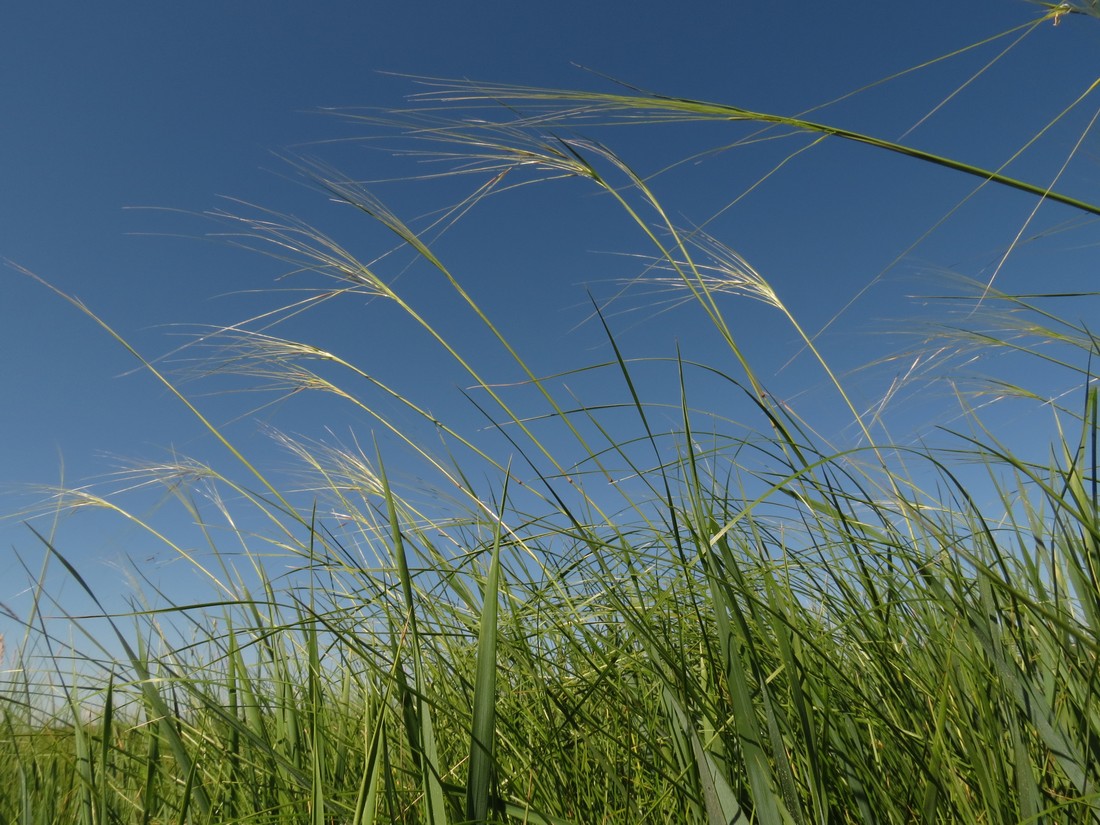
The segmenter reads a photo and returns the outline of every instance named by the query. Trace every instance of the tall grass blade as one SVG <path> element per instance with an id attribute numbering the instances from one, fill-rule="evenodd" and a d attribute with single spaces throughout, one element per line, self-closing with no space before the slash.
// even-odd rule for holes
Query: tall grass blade
<path id="1" fill-rule="evenodd" d="M 494 528 L 491 556 L 482 595 L 483 605 L 478 628 L 478 641 L 474 688 L 472 730 L 466 796 L 466 819 L 472 823 L 487 823 L 495 764 L 497 669 L 498 608 L 499 590 L 501 540 L 507 500 L 509 474 L 505 473 L 505 480 Z"/>
<path id="2" fill-rule="evenodd" d="M 94 592 L 74 566 L 53 545 L 50 541 L 32 526 L 27 525 L 53 558 L 57 559 L 73 579 L 100 610 L 102 616 L 107 618 L 109 625 L 138 677 L 143 697 L 153 711 L 161 734 L 167 740 L 180 769 L 187 775 L 187 792 L 184 796 L 185 801 L 194 798 L 202 816 L 209 816 L 211 811 L 209 798 L 199 782 L 193 761 L 174 723 L 177 718 L 157 689 L 144 659 L 138 656 L 102 605 Z M 80 729 L 80 720 L 74 720 L 75 729 Z M 85 759 L 91 758 L 85 753 Z"/>
<path id="3" fill-rule="evenodd" d="M 672 692 L 665 687 L 663 694 L 664 702 L 671 712 L 676 740 L 681 743 L 681 753 L 690 753 L 702 792 L 708 822 L 712 825 L 747 825 L 751 821 L 745 813 L 732 790 L 705 749 L 694 726 L 690 723 L 684 710 Z"/>

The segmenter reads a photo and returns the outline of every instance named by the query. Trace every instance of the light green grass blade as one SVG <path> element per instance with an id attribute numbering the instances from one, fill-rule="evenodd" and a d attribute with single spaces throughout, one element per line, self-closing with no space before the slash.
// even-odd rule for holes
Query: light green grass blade
<path id="1" fill-rule="evenodd" d="M 112 619 L 108 619 L 111 628 L 139 679 L 143 696 L 153 710 L 158 721 L 161 734 L 167 740 L 180 769 L 188 776 L 188 792 L 185 796 L 186 800 L 194 799 L 202 815 L 209 816 L 211 807 L 208 796 L 198 781 L 193 761 L 183 740 L 173 722 L 176 717 L 155 686 L 145 661 L 138 656 Z M 96 595 L 73 565 L 43 536 L 28 525 L 50 554 L 60 562 L 73 579 L 101 611 L 101 615 L 109 617 Z"/>
<path id="2" fill-rule="evenodd" d="M 478 628 L 478 639 L 473 702 L 474 702 L 466 795 L 466 819 L 472 823 L 488 822 L 490 799 L 495 762 L 497 670 L 498 612 L 501 543 L 504 517 L 507 504 L 509 474 L 506 472 L 497 518 L 494 523 L 492 551 L 482 595 L 483 605 Z"/>
<path id="3" fill-rule="evenodd" d="M 430 80 L 444 90 L 435 95 L 449 104 L 458 101 L 477 104 L 506 102 L 517 109 L 530 105 L 563 104 L 558 115 L 543 114 L 531 120 L 541 128 L 548 129 L 569 124 L 574 114 L 589 120 L 597 112 L 604 112 L 616 123 L 637 125 L 651 123 L 708 121 L 749 122 L 786 127 L 807 133 L 833 137 L 908 157 L 978 178 L 982 181 L 1017 190 L 1094 215 L 1100 215 L 1100 205 L 1069 196 L 1005 175 L 1000 169 L 992 170 L 856 131 L 800 118 L 750 110 L 731 105 L 662 95 L 650 92 L 634 95 L 615 94 L 468 82 Z M 1029 146 L 1073 108 L 1090 96 L 1100 85 L 1100 79 L 1090 83 L 1068 108 L 1028 142 Z M 459 140 L 465 136 L 456 131 L 449 136 Z"/>
<path id="4" fill-rule="evenodd" d="M 378 787 L 383 768 L 383 759 L 382 754 L 385 747 L 385 717 L 381 703 L 376 710 L 373 723 L 367 715 L 368 725 L 365 731 L 365 754 L 364 765 L 356 800 L 353 822 L 357 825 L 372 825 L 376 820 L 378 804 Z"/>

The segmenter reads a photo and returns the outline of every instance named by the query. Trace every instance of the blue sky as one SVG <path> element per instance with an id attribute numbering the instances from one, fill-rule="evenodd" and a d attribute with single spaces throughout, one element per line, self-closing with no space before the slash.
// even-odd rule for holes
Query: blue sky
<path id="1" fill-rule="evenodd" d="M 214 209 L 242 209 L 226 197 L 300 216 L 344 239 L 366 257 L 389 249 L 392 240 L 304 186 L 284 158 L 303 154 L 331 161 L 356 178 L 380 180 L 417 174 L 424 168 L 385 150 L 398 142 L 322 143 L 373 133 L 320 112 L 331 107 L 401 108 L 420 87 L 403 74 L 609 91 L 616 87 L 580 66 L 657 92 L 791 115 L 1038 18 L 1041 9 L 1027 2 L 796 4 L 702 2 L 668 3 L 261 3 L 9 4 L 0 15 L 0 256 L 82 299 L 149 358 L 168 353 L 201 325 L 224 326 L 276 305 L 282 296 L 263 294 L 283 271 L 271 261 L 202 236 L 221 227 L 197 216 Z M 86 482 L 132 460 L 161 461 L 173 451 L 224 461 L 198 423 L 108 336 L 42 286 L 9 268 L 0 271 L 0 478 L 7 513 L 34 499 L 18 492 L 30 485 Z M 974 179 L 833 140 L 801 156 L 709 227 L 768 277 L 810 331 L 820 328 L 973 189 Z M 607 358 L 605 342 L 588 316 L 586 289 L 603 298 L 640 270 L 631 253 L 648 252 L 638 234 L 603 200 L 568 185 L 490 202 L 439 241 L 457 273 L 539 368 L 551 373 Z M 1073 16 L 1038 28 L 911 133 L 905 133 L 1016 39 L 1002 39 L 815 113 L 813 119 L 895 140 L 986 167 L 998 166 L 1087 88 L 1094 78 L 1100 22 Z M 929 308 L 904 296 L 943 290 L 930 279 L 949 273 L 987 280 L 1036 204 L 1025 194 L 987 190 L 905 255 L 825 336 L 830 359 L 849 370 L 901 347 L 887 334 Z M 363 301 L 288 325 L 295 334 L 315 337 L 472 428 L 478 420 L 455 391 L 462 377 L 439 366 L 439 355 L 390 309 Z M 1067 208 L 1045 206 L 1023 232 L 1027 240 L 997 275 L 1002 289 L 1032 291 L 1088 289 L 1094 282 L 1095 225 Z M 346 410 L 288 404 L 256 411 L 250 398 L 215 394 L 200 382 L 183 385 L 206 412 L 256 455 L 285 463 L 258 431 L 268 423 L 312 438 L 366 436 L 370 428 Z M 732 151 L 654 179 L 684 225 L 706 221 L 800 144 Z M 712 339 L 693 336 L 689 314 L 650 310 L 638 299 L 613 305 L 609 315 L 630 355 L 670 355 L 677 341 L 705 360 Z M 600 134 L 646 175 L 697 150 L 742 138 L 746 129 L 711 125 Z M 791 396 L 811 391 L 820 378 L 804 361 L 778 375 L 795 342 L 789 330 L 758 307 L 730 312 L 766 376 Z M 143 556 L 147 540 L 122 528 L 97 526 L 68 536 L 68 550 L 96 585 L 115 590 L 120 555 Z M 1050 182 L 1097 109 L 1091 97 L 1008 171 L 1041 186 Z M 0 521 L 0 602 L 19 607 L 27 578 L 15 553 L 32 562 L 40 554 L 17 518 Z M 377 193 L 410 221 L 457 198 L 460 188 L 447 183 L 377 184 Z M 1100 145 L 1088 132 L 1057 188 L 1096 202 Z M 402 280 L 433 319 L 472 350 L 485 344 L 427 282 Z M 870 403 L 889 380 L 890 370 L 851 375 L 855 394 Z M 900 430 L 936 418 L 935 402 L 917 397 Z M 485 367 L 504 381 L 516 377 L 486 346 Z"/>

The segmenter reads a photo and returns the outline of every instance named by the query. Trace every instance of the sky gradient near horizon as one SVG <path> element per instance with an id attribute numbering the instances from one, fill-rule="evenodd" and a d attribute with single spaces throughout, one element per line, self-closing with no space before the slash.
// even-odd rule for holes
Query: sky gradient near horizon
<path id="1" fill-rule="evenodd" d="M 266 3 L 246 2 L 173 5 L 16 4 L 0 12 L 0 258 L 11 264 L 0 270 L 0 492 L 4 514 L 20 512 L 34 485 L 83 484 L 126 463 L 193 453 L 213 460 L 218 448 L 191 415 L 102 330 L 19 269 L 25 269 L 83 301 L 149 359 L 171 351 L 199 328 L 229 325 L 280 303 L 280 265 L 209 236 L 226 230 L 203 213 L 267 208 L 315 222 L 369 257 L 389 250 L 393 240 L 310 189 L 286 158 L 317 157 L 376 185 L 379 196 L 410 220 L 453 202 L 477 182 L 389 182 L 423 172 L 414 159 L 393 155 L 388 141 L 358 142 L 370 129 L 332 116 L 333 108 L 397 109 L 424 87 L 410 77 L 464 78 L 543 87 L 619 90 L 609 77 L 655 92 L 792 115 L 1039 18 L 1042 8 L 1020 0 L 847 5 L 686 2 L 675 7 L 654 3 L 460 4 Z M 847 371 L 887 355 L 873 343 L 918 312 L 905 296 L 929 291 L 930 278 L 953 274 L 984 281 L 998 270 L 998 287 L 1023 291 L 1095 289 L 1096 218 L 1047 204 L 1029 221 L 1036 199 L 1018 192 L 988 189 L 922 240 L 975 186 L 973 178 L 833 139 L 799 156 L 728 210 L 726 206 L 806 141 L 702 156 L 654 180 L 684 226 L 707 225 L 770 280 L 809 330 L 819 329 L 859 295 L 826 339 L 830 356 Z M 490 200 L 439 239 L 464 282 L 547 374 L 608 358 L 587 294 L 606 298 L 643 267 L 630 255 L 646 249 L 621 215 L 567 184 L 542 196 Z M 1096 81 L 1100 20 L 1074 16 L 1036 27 L 973 81 L 1023 30 L 813 113 L 812 119 L 906 143 L 987 168 L 997 168 Z M 409 336 L 392 311 L 361 301 L 313 322 L 327 346 L 342 347 L 387 380 L 417 382 L 429 407 L 461 406 L 460 376 L 434 371 L 438 356 L 428 342 Z M 1080 198 L 1100 202 L 1100 139 L 1087 128 L 1099 105 L 1091 95 L 1007 171 L 1018 177 Z M 369 428 L 349 412 L 321 421 L 310 407 L 260 409 L 197 381 L 180 385 L 247 448 L 274 457 L 262 429 L 269 424 L 313 438 L 367 436 Z M 748 133 L 709 123 L 600 133 L 645 174 Z M 678 341 L 692 345 L 675 307 L 659 313 L 640 300 L 611 306 L 609 317 L 631 354 L 669 357 Z M 41 551 L 19 517 L 0 520 L 0 602 L 19 612 Z M 147 538 L 111 527 L 70 552 L 99 587 L 113 587 L 121 555 L 144 556 Z M 768 376 L 777 376 L 798 342 L 773 316 L 732 312 Z M 483 343 L 416 281 L 408 287 L 441 327 L 475 350 Z M 870 371 L 865 390 L 866 404 L 882 394 L 882 373 Z M 1001 258 L 1023 226 L 1024 244 L 1000 270 Z M 490 373 L 514 381 L 506 364 L 485 355 Z M 787 393 L 814 370 L 786 372 Z M 312 335 L 308 317 L 287 325 L 296 335 Z M 475 413 L 454 412 L 470 428 L 479 426 Z M 917 397 L 913 421 L 928 412 Z"/>

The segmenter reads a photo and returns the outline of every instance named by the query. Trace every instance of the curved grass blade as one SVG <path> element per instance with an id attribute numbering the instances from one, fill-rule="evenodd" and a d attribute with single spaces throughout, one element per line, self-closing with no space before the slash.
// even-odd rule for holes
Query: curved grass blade
<path id="1" fill-rule="evenodd" d="M 744 121 L 786 127 L 799 131 L 842 139 L 940 166 L 1002 186 L 1020 191 L 1094 215 L 1100 215 L 1100 204 L 1082 200 L 1003 174 L 1001 169 L 992 170 L 861 132 L 806 119 L 750 110 L 732 105 L 679 97 L 667 96 L 630 87 L 642 94 L 629 95 L 455 81 L 429 80 L 446 90 L 435 95 L 442 102 L 470 101 L 500 103 L 506 101 L 512 106 L 564 102 L 585 104 L 559 115 L 539 115 L 529 119 L 541 128 L 567 123 L 575 114 L 587 119 L 597 112 L 625 113 L 616 123 L 633 124 L 654 122 L 715 120 L 722 121 Z M 1057 121 L 1100 87 L 1098 78 L 1026 145 L 1031 144 Z M 639 117 L 644 113 L 654 113 L 652 121 Z M 521 118 L 517 125 L 525 125 Z"/>

